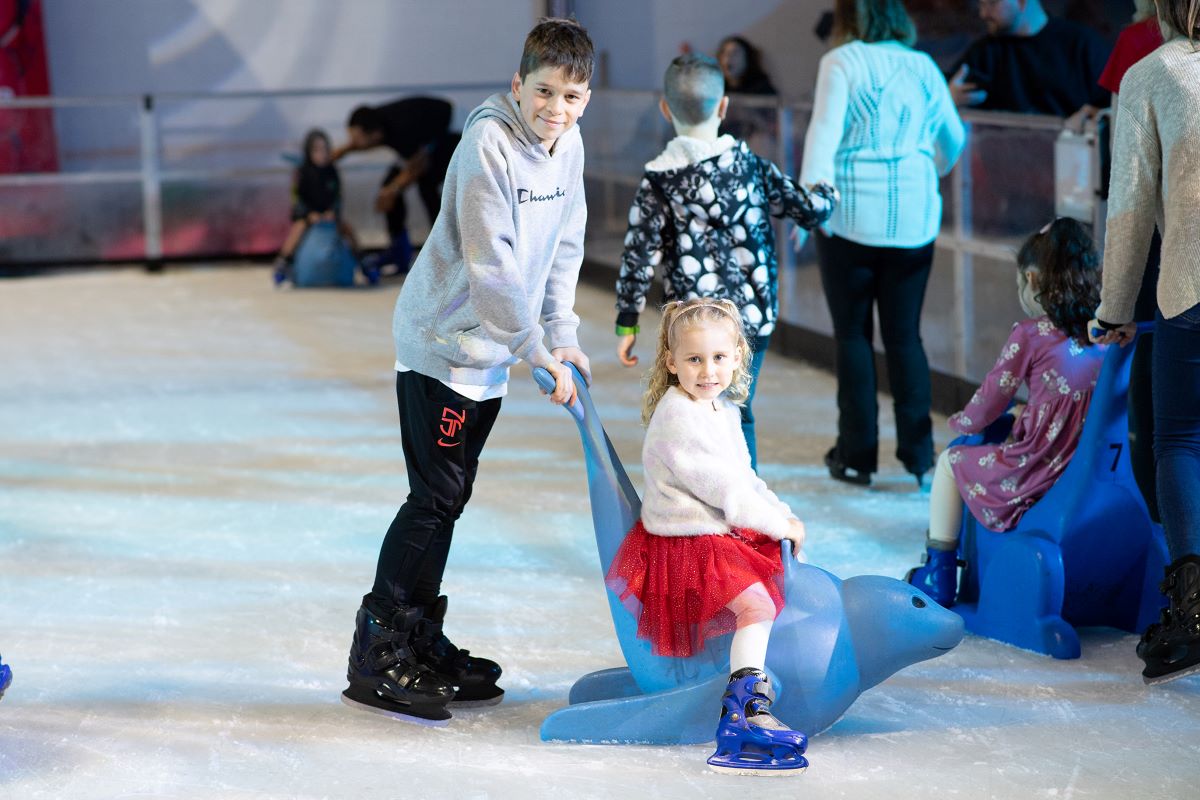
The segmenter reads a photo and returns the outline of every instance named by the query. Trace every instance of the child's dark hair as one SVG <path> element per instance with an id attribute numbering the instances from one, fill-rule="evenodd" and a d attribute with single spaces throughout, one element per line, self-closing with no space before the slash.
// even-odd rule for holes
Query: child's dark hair
<path id="1" fill-rule="evenodd" d="M 547 66 L 563 69 L 569 81 L 580 83 L 589 83 L 593 74 L 594 46 L 585 28 L 572 18 L 543 18 L 529 33 L 525 42 L 519 68 L 519 76 L 523 81 L 530 73 Z"/>
<path id="2" fill-rule="evenodd" d="M 1090 233 L 1083 223 L 1069 217 L 1061 217 L 1027 239 L 1018 252 L 1017 261 L 1019 269 L 1037 269 L 1038 292 L 1035 298 L 1055 326 L 1082 345 L 1089 345 L 1086 328 L 1099 304 L 1100 278 L 1099 260 Z"/>
<path id="3" fill-rule="evenodd" d="M 311 154 L 313 143 L 317 140 L 322 140 L 325 142 L 327 149 L 332 149 L 330 138 L 323 129 L 317 128 L 313 128 L 307 132 L 303 141 L 303 146 L 302 157 L 305 164 L 312 163 Z"/>
<path id="4" fill-rule="evenodd" d="M 671 62 L 664 76 L 664 97 L 674 119 L 685 125 L 697 125 L 711 118 L 724 95 L 724 77 L 719 63 L 711 57 L 696 53 L 689 53 L 677 57 Z"/>

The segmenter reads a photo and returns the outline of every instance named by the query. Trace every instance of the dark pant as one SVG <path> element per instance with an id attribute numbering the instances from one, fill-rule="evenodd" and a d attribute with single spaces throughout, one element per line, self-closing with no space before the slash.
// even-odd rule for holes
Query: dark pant
<path id="1" fill-rule="evenodd" d="M 822 281 L 833 322 L 836 344 L 837 398 L 839 408 L 837 458 L 842 464 L 860 472 L 875 472 L 878 466 L 878 408 L 873 343 L 873 307 L 877 307 L 897 430 L 897 457 L 910 473 L 921 475 L 933 466 L 930 371 L 920 335 L 920 318 L 933 255 L 933 243 L 919 248 L 896 248 L 862 245 L 843 238 L 818 234 L 815 238 Z"/>
<path id="2" fill-rule="evenodd" d="M 442 187 L 450 160 L 462 136 L 457 133 L 450 133 L 428 146 L 429 154 L 429 164 L 417 181 L 418 192 L 428 216 L 431 226 L 436 219 L 440 209 Z M 391 239 L 396 240 L 407 228 L 407 210 L 404 193 L 399 192 L 391 211 L 386 215 L 388 232 Z M 395 178 L 401 170 L 399 166 L 392 166 L 383 181 L 384 186 Z"/>
<path id="3" fill-rule="evenodd" d="M 1159 509 L 1172 561 L 1189 554 L 1200 555 L 1200 303 L 1177 317 L 1165 320 L 1160 313 L 1156 320 L 1153 355 L 1155 436 L 1154 441 Z"/>
<path id="4" fill-rule="evenodd" d="M 454 526 L 470 497 L 480 455 L 501 406 L 500 398 L 478 402 L 463 397 L 435 379 L 410 371 L 397 373 L 397 399 L 410 493 L 391 525 L 381 547 L 372 594 L 389 606 L 430 604 L 437 600 L 448 555 Z"/>
<path id="5" fill-rule="evenodd" d="M 1130 458 L 1135 479 L 1148 508 L 1152 521 L 1161 522 L 1157 504 L 1156 471 L 1153 448 L 1154 432 L 1154 415 L 1152 394 L 1153 354 L 1153 333 L 1144 333 L 1139 336 L 1132 360 L 1128 394 L 1128 418 L 1130 434 Z M 1141 286 L 1135 307 L 1135 321 L 1153 321 L 1157 314 L 1157 281 L 1160 263 L 1161 238 L 1156 228 L 1151 244 Z"/>
<path id="6" fill-rule="evenodd" d="M 748 395 L 741 409 L 741 428 L 750 454 L 752 469 L 757 470 L 756 436 L 754 426 L 755 420 L 752 409 L 752 404 L 756 391 L 758 377 L 770 339 L 770 335 L 754 337 L 750 343 L 752 350 L 752 356 L 749 368 L 751 379 Z"/>

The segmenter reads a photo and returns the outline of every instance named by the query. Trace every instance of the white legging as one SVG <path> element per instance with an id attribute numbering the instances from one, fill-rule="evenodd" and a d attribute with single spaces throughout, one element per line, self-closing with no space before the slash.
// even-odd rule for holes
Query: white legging
<path id="1" fill-rule="evenodd" d="M 963 502 L 949 460 L 949 448 L 940 454 L 935 469 L 930 492 L 930 508 L 929 539 L 943 545 L 943 549 L 955 549 L 962 520 L 962 513 Z"/>
<path id="2" fill-rule="evenodd" d="M 746 667 L 763 671 L 769 637 L 776 611 L 773 600 L 763 584 L 756 583 L 737 595 L 727 606 L 733 613 L 737 621 L 737 627 L 732 639 L 730 655 L 730 673 Z"/>

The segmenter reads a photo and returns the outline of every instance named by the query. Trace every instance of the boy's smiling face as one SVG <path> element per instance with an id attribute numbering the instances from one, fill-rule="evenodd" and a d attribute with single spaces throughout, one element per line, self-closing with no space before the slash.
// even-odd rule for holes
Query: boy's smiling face
<path id="1" fill-rule="evenodd" d="M 521 115 L 545 147 L 551 148 L 562 135 L 572 128 L 585 109 L 591 94 L 587 83 L 571 81 L 562 67 L 546 66 L 528 73 L 523 81 L 518 73 L 513 75 L 512 92 L 518 101 Z"/>

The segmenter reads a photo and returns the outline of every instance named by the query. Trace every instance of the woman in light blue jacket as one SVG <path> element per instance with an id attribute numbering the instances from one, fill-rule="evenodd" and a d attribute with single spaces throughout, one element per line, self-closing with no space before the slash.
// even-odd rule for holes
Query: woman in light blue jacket
<path id="1" fill-rule="evenodd" d="M 942 210 L 938 179 L 953 167 L 965 143 L 964 130 L 943 75 L 929 56 L 912 49 L 916 30 L 900 0 L 837 0 L 835 8 L 835 47 L 820 60 L 813 114 L 806 138 L 800 181 L 832 183 L 841 193 L 841 202 L 816 241 L 822 279 L 836 337 L 839 417 L 837 442 L 824 459 L 832 477 L 866 486 L 878 465 L 878 415 L 873 347 L 873 308 L 877 307 L 897 425 L 897 457 L 922 486 L 933 463 L 930 375 L 918 327 Z"/>

